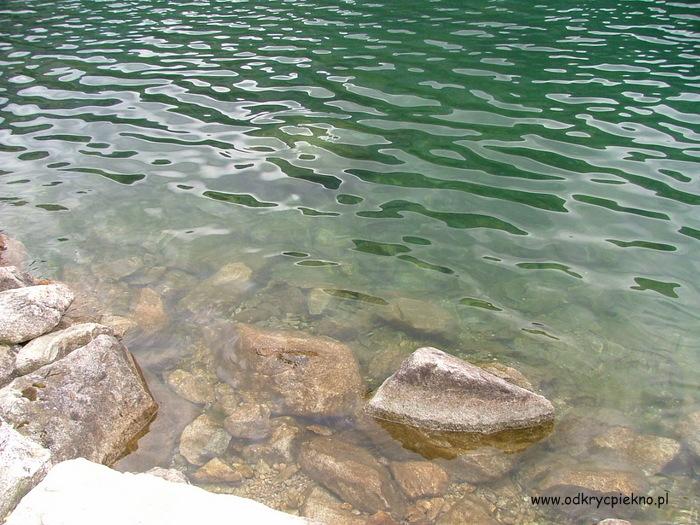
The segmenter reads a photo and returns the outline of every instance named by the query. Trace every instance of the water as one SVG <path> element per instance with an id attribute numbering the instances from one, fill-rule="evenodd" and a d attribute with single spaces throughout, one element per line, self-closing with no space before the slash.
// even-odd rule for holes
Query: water
<path id="1" fill-rule="evenodd" d="M 521 502 L 539 489 L 528 483 L 528 470 L 564 460 L 596 469 L 609 466 L 609 459 L 576 450 L 584 427 L 620 422 L 640 433 L 680 439 L 678 423 L 698 409 L 700 222 L 698 19 L 697 5 L 683 2 L 541 2 L 492 1 L 479 6 L 450 1 L 383 3 L 325 2 L 4 1 L 0 7 L 0 209 L 3 227 L 24 241 L 33 257 L 32 270 L 93 292 L 104 311 L 130 317 L 145 286 L 163 299 L 168 320 L 156 330 L 136 329 L 126 337 L 163 405 L 160 417 L 184 411 L 164 381 L 169 371 L 184 366 L 213 367 L 200 348 L 226 344 L 223 327 L 232 318 L 274 328 L 295 328 L 340 339 L 352 346 L 369 389 L 377 386 L 417 345 L 430 344 L 475 362 L 497 361 L 520 369 L 556 404 L 559 422 L 586 421 L 530 449 L 504 479 L 480 486 L 476 493 L 501 503 L 498 515 L 504 523 L 590 520 L 598 516 L 593 509 L 569 518 Z M 684 451 L 682 460 L 661 474 L 647 477 L 655 494 L 670 490 L 671 504 L 659 510 L 645 509 L 640 517 L 658 523 L 693 523 L 698 517 L 696 466 Z M 244 262 L 253 272 L 246 289 L 210 293 L 211 305 L 192 314 L 181 299 L 227 263 Z M 147 469 L 156 464 L 181 466 L 169 424 L 156 422 L 139 450 L 125 459 L 120 468 Z M 256 478 L 240 486 L 218 487 L 283 506 Z M 417 300 L 402 319 L 394 308 L 407 298 Z M 147 455 L 144 442 L 159 443 L 159 459 Z M 379 444 L 365 444 L 374 455 L 386 454 Z M 206 408 L 190 408 L 189 419 Z"/>

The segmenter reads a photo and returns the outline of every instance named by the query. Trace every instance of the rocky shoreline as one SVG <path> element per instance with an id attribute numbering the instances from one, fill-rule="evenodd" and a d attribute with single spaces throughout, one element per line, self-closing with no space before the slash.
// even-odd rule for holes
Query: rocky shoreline
<path id="1" fill-rule="evenodd" d="M 145 333 L 161 330 L 169 323 L 160 294 L 149 286 L 138 290 L 131 317 L 90 314 L 89 302 L 63 284 L 34 278 L 23 271 L 22 245 L 0 234 L 0 488 L 0 519 L 17 505 L 7 524 L 32 523 L 37 512 L 56 517 L 49 523 L 93 523 L 110 490 L 124 494 L 123 505 L 111 511 L 113 523 L 127 523 L 139 515 L 149 523 L 189 523 L 185 509 L 173 514 L 182 500 L 202 508 L 197 519 L 220 520 L 219 512 L 236 512 L 267 523 L 322 523 L 343 525 L 417 523 L 448 525 L 466 523 L 507 524 L 540 523 L 539 511 L 526 501 L 526 493 L 556 494 L 579 490 L 596 495 L 620 492 L 649 493 L 649 479 L 693 457 L 699 420 L 691 417 L 682 431 L 684 442 L 666 437 L 641 434 L 626 426 L 601 426 L 563 414 L 519 370 L 494 362 L 477 366 L 431 347 L 381 348 L 370 361 L 376 371 L 368 378 L 353 349 L 339 340 L 297 329 L 282 329 L 248 318 L 256 298 L 243 303 L 234 321 L 204 327 L 205 341 L 154 374 L 146 366 L 143 373 L 121 340 L 127 328 L 138 324 Z M 178 303 L 195 317 L 219 305 L 222 289 L 230 302 L 249 289 L 252 272 L 244 263 L 229 263 L 188 292 Z M 563 440 L 570 450 L 584 434 L 586 439 L 566 459 L 538 461 L 542 451 Z M 400 322 L 418 321 L 431 330 L 420 307 L 400 301 Z M 582 458 L 591 453 L 610 455 L 610 469 L 587 469 Z M 328 306 L 328 295 L 313 290 L 309 295 L 309 313 L 316 315 Z M 81 492 L 96 503 L 81 503 L 79 514 L 68 515 L 59 502 L 76 500 Z M 146 494 L 163 509 L 157 518 L 140 506 Z M 128 470 L 134 455 L 148 473 L 128 474 L 109 469 Z M 151 442 L 151 435 L 166 436 L 166 442 Z"/>

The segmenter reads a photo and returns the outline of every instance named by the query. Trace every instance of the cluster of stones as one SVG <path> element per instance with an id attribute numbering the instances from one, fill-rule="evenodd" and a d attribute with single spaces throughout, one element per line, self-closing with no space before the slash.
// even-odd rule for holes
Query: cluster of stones
<path id="1" fill-rule="evenodd" d="M 21 265 L 22 259 L 15 242 L 3 236 L 0 242 L 0 320 L 0 519 L 12 509 L 23 495 L 41 480 L 55 463 L 78 457 L 105 464 L 113 463 L 126 451 L 127 447 L 146 427 L 155 414 L 157 407 L 132 356 L 107 326 L 84 322 L 55 331 L 74 298 L 72 291 L 63 284 L 37 280 L 14 265 L 3 265 L 10 262 Z"/>

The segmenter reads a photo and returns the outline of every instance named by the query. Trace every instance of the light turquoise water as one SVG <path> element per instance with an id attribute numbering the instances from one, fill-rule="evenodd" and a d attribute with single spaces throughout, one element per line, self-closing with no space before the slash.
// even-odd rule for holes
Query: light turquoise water
<path id="1" fill-rule="evenodd" d="M 523 370 L 556 405 L 560 421 L 575 414 L 679 440 L 678 423 L 700 407 L 700 297 L 700 201 L 699 22 L 697 4 L 665 1 L 517 2 L 306 2 L 6 1 L 0 5 L 0 225 L 28 245 L 35 271 L 95 289 L 107 311 L 130 316 L 134 299 L 146 285 L 162 295 L 170 321 L 158 334 L 133 332 L 126 341 L 154 377 L 175 366 L 206 326 L 235 316 L 271 326 L 294 327 L 338 338 L 354 347 L 370 388 L 392 371 L 375 356 L 428 343 L 475 361 L 497 360 Z M 181 298 L 227 262 L 242 261 L 254 271 L 249 291 L 195 317 L 182 308 Z M 644 511 L 640 517 L 654 522 L 689 523 L 698 518 L 693 462 L 685 451 L 677 466 L 649 479 L 656 492 L 671 489 L 672 504 L 660 512 Z M 510 478 L 525 495 L 536 493 L 520 476 L 529 466 L 577 456 L 566 439 L 544 444 L 521 462 Z M 410 320 L 398 321 L 391 312 L 401 297 L 423 301 Z M 317 287 L 333 299 L 321 314 L 309 314 L 307 297 Z"/>

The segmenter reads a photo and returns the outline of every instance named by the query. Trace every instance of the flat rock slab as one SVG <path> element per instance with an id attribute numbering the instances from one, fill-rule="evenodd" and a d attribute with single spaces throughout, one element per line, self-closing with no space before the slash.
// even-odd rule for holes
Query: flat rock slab
<path id="1" fill-rule="evenodd" d="M 59 331 L 49 333 L 33 340 L 21 347 L 16 357 L 16 366 L 18 375 L 25 375 L 45 365 L 60 359 L 72 351 L 85 345 L 99 335 L 107 334 L 111 335 L 112 331 L 108 327 L 94 323 L 81 323 Z"/>
<path id="2" fill-rule="evenodd" d="M 46 473 L 51 465 L 50 451 L 24 436 L 0 419 L 0 521 L 14 508 L 24 494 L 37 484 Z"/>
<path id="3" fill-rule="evenodd" d="M 363 390 L 363 385 L 356 359 L 349 347 L 330 338 L 313 336 L 300 332 L 262 330 L 250 325 L 239 324 L 237 328 L 239 337 L 233 349 L 224 354 L 224 364 L 245 387 L 255 392 L 256 400 L 268 404 L 274 413 L 311 417 L 316 416 L 336 416 L 350 414 L 358 407 Z"/>
<path id="4" fill-rule="evenodd" d="M 54 462 L 80 457 L 107 464 L 112 463 L 124 453 L 128 446 L 146 427 L 156 411 L 157 407 L 131 355 L 115 337 L 101 334 L 85 346 L 75 350 L 62 359 L 14 380 L 0 390 L 0 416 L 20 432 L 51 451 Z"/>
<path id="5" fill-rule="evenodd" d="M 169 481 L 150 474 L 121 473 L 83 459 L 77 459 L 61 463 L 52 468 L 44 480 L 25 496 L 7 521 L 5 525 L 140 525 L 177 525 L 210 524 L 242 525 L 249 524 L 282 525 L 301 525 L 309 522 L 305 519 L 280 512 L 254 501 L 231 495 L 211 493 L 192 485 Z"/>
<path id="6" fill-rule="evenodd" d="M 42 335 L 57 326 L 63 314 L 74 300 L 74 295 L 67 286 L 60 284 L 49 284 L 12 289 L 0 293 L 0 343 L 11 344 L 21 343 Z"/>
<path id="7" fill-rule="evenodd" d="M 484 370 L 434 348 L 426 347 L 417 350 L 402 363 L 398 370 L 381 385 L 367 405 L 368 413 L 378 419 L 431 431 L 473 433 L 486 435 L 511 430 L 525 429 L 551 423 L 554 417 L 553 405 L 544 397 L 511 383 Z"/>

